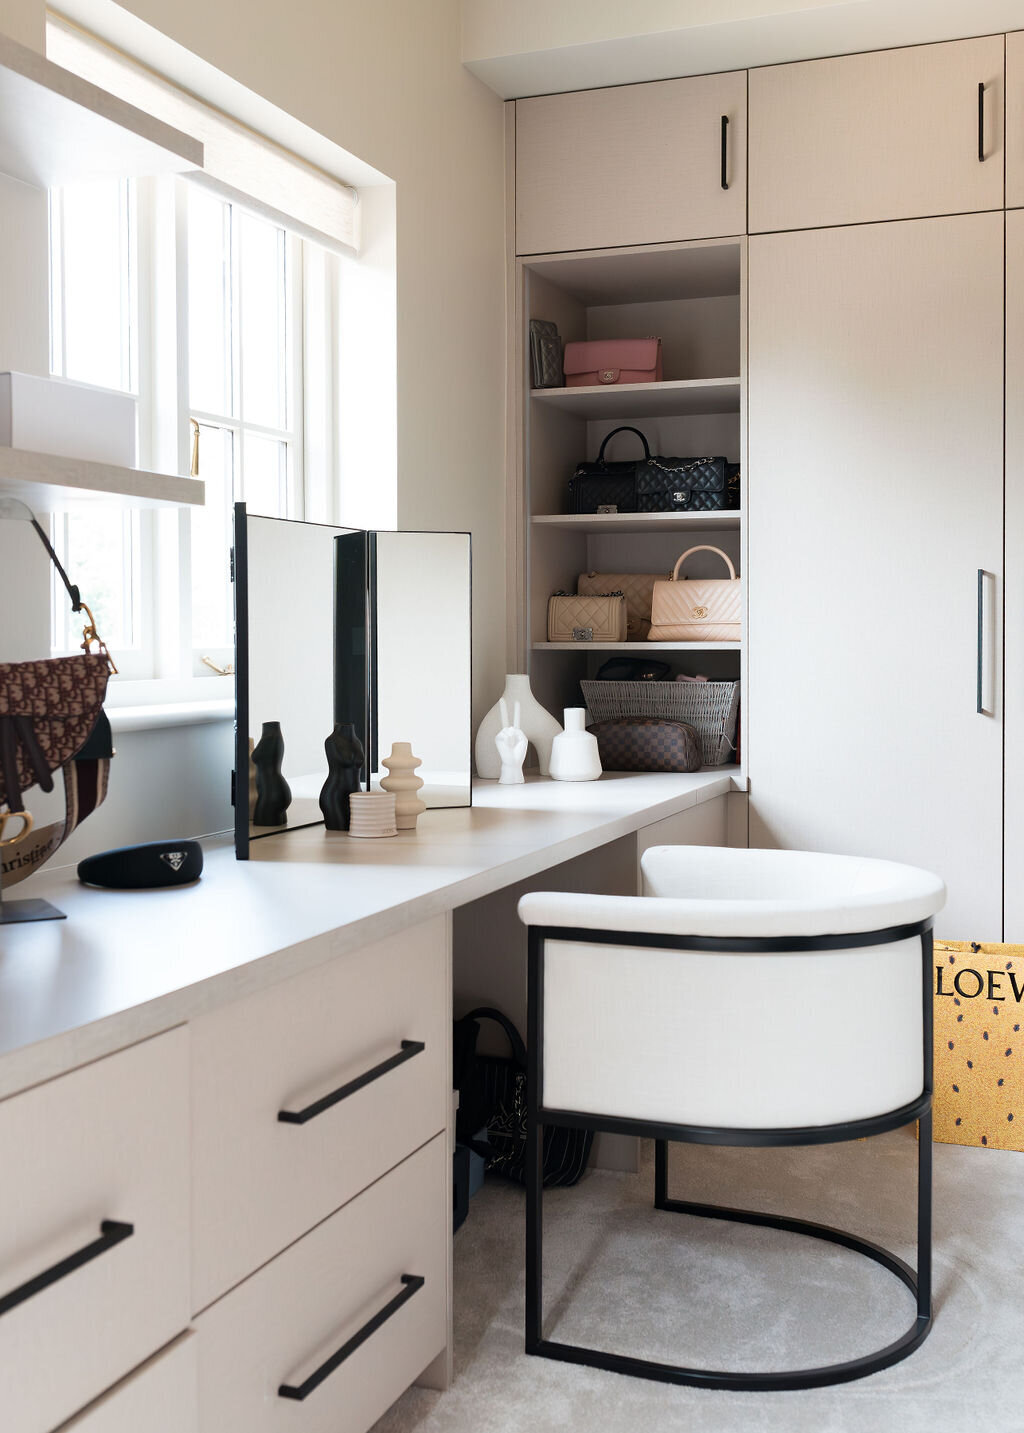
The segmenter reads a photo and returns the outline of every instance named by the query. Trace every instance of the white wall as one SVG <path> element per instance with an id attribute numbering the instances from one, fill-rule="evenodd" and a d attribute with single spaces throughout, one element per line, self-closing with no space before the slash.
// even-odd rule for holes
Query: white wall
<path id="1" fill-rule="evenodd" d="M 493 703 L 504 674 L 504 216 L 502 103 L 460 65 L 459 0 L 299 0 L 288 6 L 267 0 L 134 0 L 129 12 L 397 182 L 397 313 L 383 305 L 382 329 L 396 328 L 398 527 L 471 531 L 474 545 L 474 704 L 479 715 Z M 62 857 L 136 840 L 209 831 L 229 824 L 230 725 L 223 723 L 195 728 L 121 734 L 108 801 Z M 5 276 L 0 313 L 0 367 L 46 372 L 46 198 L 5 184 L 0 197 L 0 258 Z M 392 472 L 394 436 L 359 430 L 358 413 L 340 443 L 358 470 L 347 479 L 373 485 L 383 464 Z M 0 32 L 44 49 L 43 0 L 0 0 Z M 7 615 L 0 614 L 0 642 L 22 656 L 42 654 L 33 636 L 28 653 Z M 85 24 L 91 9 L 101 32 L 115 7 L 103 0 L 76 0 L 75 14 Z M 0 597 L 12 576 L 10 533 L 0 532 Z M 31 571 L 46 573 L 33 553 Z"/>

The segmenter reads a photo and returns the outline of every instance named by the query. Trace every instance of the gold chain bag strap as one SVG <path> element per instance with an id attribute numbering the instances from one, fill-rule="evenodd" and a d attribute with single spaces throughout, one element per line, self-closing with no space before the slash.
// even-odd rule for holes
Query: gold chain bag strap
<path id="1" fill-rule="evenodd" d="M 21 503 L 5 500 L 0 516 L 26 518 L 40 537 L 70 596 L 73 611 L 86 613 L 81 654 L 16 663 L 0 663 L 0 809 L 0 869 L 4 888 L 17 883 L 44 864 L 106 796 L 112 747 L 109 724 L 102 710 L 109 675 L 117 670 L 96 630 L 94 618 L 70 580 L 35 516 Z M 54 772 L 62 773 L 65 793 L 64 819 L 37 830 L 23 794 L 37 784 L 45 793 L 54 790 Z M 21 822 L 15 834 L 6 833 L 13 822 Z"/>

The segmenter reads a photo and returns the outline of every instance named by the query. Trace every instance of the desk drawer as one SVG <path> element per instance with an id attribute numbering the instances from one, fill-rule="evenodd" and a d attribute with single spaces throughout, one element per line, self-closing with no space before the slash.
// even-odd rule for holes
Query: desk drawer
<path id="1" fill-rule="evenodd" d="M 440 1135 L 198 1317 L 200 1433 L 364 1433 L 443 1349 L 446 1339 L 447 1224 L 452 1216 L 446 1195 L 446 1138 Z M 282 1385 L 296 1391 L 375 1321 L 379 1324 L 302 1399 L 280 1395 Z M 404 1293 L 404 1301 L 381 1321 L 379 1317 Z"/>
<path id="2" fill-rule="evenodd" d="M 4 1433 L 42 1433 L 75 1413 L 187 1327 L 189 1312 L 188 1036 L 182 1027 L 95 1062 L 0 1103 L 0 1338 L 0 1398 Z"/>
<path id="3" fill-rule="evenodd" d="M 190 1333 L 150 1360 L 76 1417 L 60 1427 L 57 1433 L 197 1433 L 197 1399 L 196 1340 Z"/>
<path id="4" fill-rule="evenodd" d="M 445 1127 L 450 1089 L 450 1006 L 447 918 L 439 917 L 193 1021 L 193 1311 L 198 1312 Z M 278 1114 L 314 1110 L 349 1085 L 349 1094 L 300 1123 L 281 1123 Z"/>

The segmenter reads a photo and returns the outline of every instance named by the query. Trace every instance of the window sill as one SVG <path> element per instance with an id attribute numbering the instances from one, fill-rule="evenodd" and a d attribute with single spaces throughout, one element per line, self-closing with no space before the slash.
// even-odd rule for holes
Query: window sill
<path id="1" fill-rule="evenodd" d="M 227 699 L 112 707 L 106 709 L 114 734 L 146 730 L 229 721 L 234 718 L 234 701 Z"/>

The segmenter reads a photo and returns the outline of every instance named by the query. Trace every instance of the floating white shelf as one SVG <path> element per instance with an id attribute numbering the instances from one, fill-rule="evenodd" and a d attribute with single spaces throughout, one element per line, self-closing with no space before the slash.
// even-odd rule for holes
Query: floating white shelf
<path id="1" fill-rule="evenodd" d="M 573 651 L 578 653 L 592 651 L 646 652 L 657 650 L 708 652 L 740 652 L 741 644 L 737 642 L 670 642 L 648 641 L 629 642 L 570 641 L 566 642 L 534 642 L 532 646 L 534 651 Z"/>
<path id="2" fill-rule="evenodd" d="M 535 525 L 572 531 L 583 534 L 659 533 L 701 529 L 716 531 L 740 529 L 740 510 L 722 510 L 718 511 L 608 514 L 552 514 L 534 515 L 531 520 Z"/>
<path id="3" fill-rule="evenodd" d="M 203 146 L 199 142 L 5 36 L 0 36 L 0 114 L 4 115 L 0 137 L 0 173 L 43 189 L 83 179 L 180 172 L 203 167 Z"/>
<path id="4" fill-rule="evenodd" d="M 37 513 L 82 503 L 101 501 L 117 507 L 160 507 L 172 505 L 204 505 L 205 484 L 202 480 L 161 474 L 94 461 L 44 454 L 0 445 L 0 494 L 20 499 Z"/>
<path id="5" fill-rule="evenodd" d="M 672 380 L 654 383 L 596 385 L 592 386 L 537 389 L 530 390 L 532 401 L 552 406 L 588 419 L 627 417 L 682 416 L 698 414 L 738 412 L 740 405 L 740 378 L 727 377 L 710 379 Z"/>

